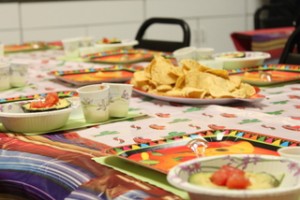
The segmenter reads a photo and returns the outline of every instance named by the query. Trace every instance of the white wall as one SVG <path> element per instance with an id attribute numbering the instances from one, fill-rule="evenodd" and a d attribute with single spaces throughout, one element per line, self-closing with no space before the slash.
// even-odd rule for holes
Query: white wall
<path id="1" fill-rule="evenodd" d="M 85 36 L 93 36 L 96 40 L 105 37 L 134 38 L 140 24 L 146 19 L 154 16 L 183 18 L 187 21 L 191 28 L 192 34 L 192 46 L 205 47 L 212 47 L 219 51 L 233 50 L 234 47 L 229 35 L 234 31 L 240 31 L 253 29 L 253 14 L 256 8 L 261 5 L 261 0 L 183 0 L 100 0 L 96 1 L 77 1 L 14 3 L 0 3 L 0 18 L 8 20 L 0 20 L 0 41 L 7 44 L 27 42 L 30 41 L 52 41 L 70 37 Z M 178 28 L 171 26 L 168 27 L 159 26 L 152 28 L 148 35 L 150 37 L 161 37 L 174 40 L 181 37 L 181 33 Z"/>

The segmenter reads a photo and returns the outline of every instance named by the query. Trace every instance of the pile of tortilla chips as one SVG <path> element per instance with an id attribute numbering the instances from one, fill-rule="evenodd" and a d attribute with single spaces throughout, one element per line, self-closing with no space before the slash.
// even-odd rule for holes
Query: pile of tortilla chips
<path id="1" fill-rule="evenodd" d="M 246 83 L 242 83 L 240 77 L 236 76 L 230 76 L 226 70 L 209 68 L 200 64 L 196 61 L 187 59 L 180 62 L 180 66 L 176 66 L 171 63 L 171 61 L 161 56 L 156 56 L 144 70 L 135 72 L 131 82 L 134 86 L 134 87 L 152 94 L 176 97 L 211 99 L 218 98 L 248 98 L 254 95 L 256 92 L 254 87 Z"/>

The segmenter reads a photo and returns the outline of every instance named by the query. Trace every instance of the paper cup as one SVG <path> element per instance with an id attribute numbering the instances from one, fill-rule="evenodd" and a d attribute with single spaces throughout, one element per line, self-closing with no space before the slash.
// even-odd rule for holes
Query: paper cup
<path id="1" fill-rule="evenodd" d="M 2 43 L 0 43 L 0 57 L 4 57 L 4 44 Z"/>
<path id="2" fill-rule="evenodd" d="M 175 57 L 177 62 L 180 63 L 181 60 L 186 59 L 191 59 L 196 60 L 197 56 L 196 51 L 197 53 L 197 48 L 195 47 L 183 47 L 185 48 L 181 48 L 173 52 L 173 56 Z"/>
<path id="3" fill-rule="evenodd" d="M 82 111 L 83 111 L 86 122 L 91 123 L 93 123 L 105 121 L 109 119 L 109 87 L 108 85 L 100 84 L 93 84 L 95 85 L 90 85 L 81 87 L 77 89 L 78 94 L 79 94 Z"/>
<path id="4" fill-rule="evenodd" d="M 24 62 L 12 62 L 10 65 L 10 86 L 13 87 L 21 87 L 26 85 L 28 80 L 28 70 L 29 64 Z"/>
<path id="5" fill-rule="evenodd" d="M 79 43 L 79 47 L 91 47 L 93 44 L 93 38 L 91 37 L 81 37 L 79 38 L 80 42 Z"/>
<path id="6" fill-rule="evenodd" d="M 212 56 L 214 52 L 214 49 L 212 48 L 198 48 L 196 51 L 196 57 L 198 58 L 196 58 L 198 61 L 203 60 L 211 60 L 213 59 Z"/>
<path id="7" fill-rule="evenodd" d="M 69 38 L 71 39 L 66 39 L 62 40 L 64 51 L 66 57 L 78 57 L 79 55 L 79 50 L 81 42 L 80 38 Z"/>
<path id="8" fill-rule="evenodd" d="M 109 102 L 110 100 L 109 109 L 109 116 L 112 117 L 126 117 L 128 114 L 129 107 L 131 95 L 132 95 L 132 88 L 133 86 L 129 84 L 113 83 L 103 83 L 104 85 L 108 85 L 109 87 Z"/>
<path id="9" fill-rule="evenodd" d="M 5 90 L 10 88 L 10 64 L 8 63 L 1 62 L 0 65 L 0 90 Z"/>

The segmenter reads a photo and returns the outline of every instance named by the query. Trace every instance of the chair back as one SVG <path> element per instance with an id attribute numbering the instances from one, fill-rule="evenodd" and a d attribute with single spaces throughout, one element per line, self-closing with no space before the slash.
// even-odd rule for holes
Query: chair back
<path id="1" fill-rule="evenodd" d="M 289 6 L 284 3 L 276 3 L 278 4 L 274 4 L 264 5 L 256 10 L 254 14 L 254 29 L 274 28 L 283 27 L 293 26 L 294 20 L 294 16 L 293 11 L 291 11 Z"/>
<path id="2" fill-rule="evenodd" d="M 190 45 L 191 35 L 190 28 L 189 26 L 184 20 L 176 18 L 169 18 L 153 17 L 155 18 L 150 18 L 144 21 L 140 27 L 136 35 L 136 40 L 140 43 L 134 47 L 137 48 L 142 48 L 151 50 L 158 51 L 172 52 L 179 48 L 186 47 Z M 171 41 L 163 40 L 149 39 L 145 39 L 145 34 L 148 28 L 154 24 L 163 24 L 176 25 L 180 26 L 183 33 L 183 36 L 182 41 Z"/>
<path id="3" fill-rule="evenodd" d="M 295 28 L 295 29 L 289 37 L 285 45 L 279 61 L 280 64 L 300 64 L 300 26 L 299 26 Z"/>

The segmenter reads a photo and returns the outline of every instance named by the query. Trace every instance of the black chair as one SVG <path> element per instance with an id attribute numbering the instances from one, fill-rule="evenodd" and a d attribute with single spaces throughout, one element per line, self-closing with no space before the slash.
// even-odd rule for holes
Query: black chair
<path id="1" fill-rule="evenodd" d="M 264 5 L 256 10 L 254 14 L 254 29 L 274 28 L 283 27 L 293 26 L 295 18 L 294 10 L 288 4 L 282 3 L 278 3 L 274 4 Z"/>
<path id="2" fill-rule="evenodd" d="M 166 18 L 156 17 L 154 18 L 150 18 L 144 21 L 140 27 L 135 38 L 135 39 L 140 43 L 134 47 L 136 48 L 140 48 L 157 51 L 172 52 L 179 48 L 186 47 L 190 45 L 191 35 L 190 28 L 189 26 L 184 20 L 176 18 Z M 145 38 L 145 34 L 147 30 L 150 26 L 155 24 L 160 24 L 177 25 L 181 27 L 183 33 L 183 37 L 182 41 L 171 41 L 165 40 L 147 39 Z"/>
<path id="3" fill-rule="evenodd" d="M 295 64 L 299 65 L 300 63 L 300 26 L 299 26 L 295 28 L 295 29 L 289 37 L 285 45 L 279 61 L 280 64 Z"/>

